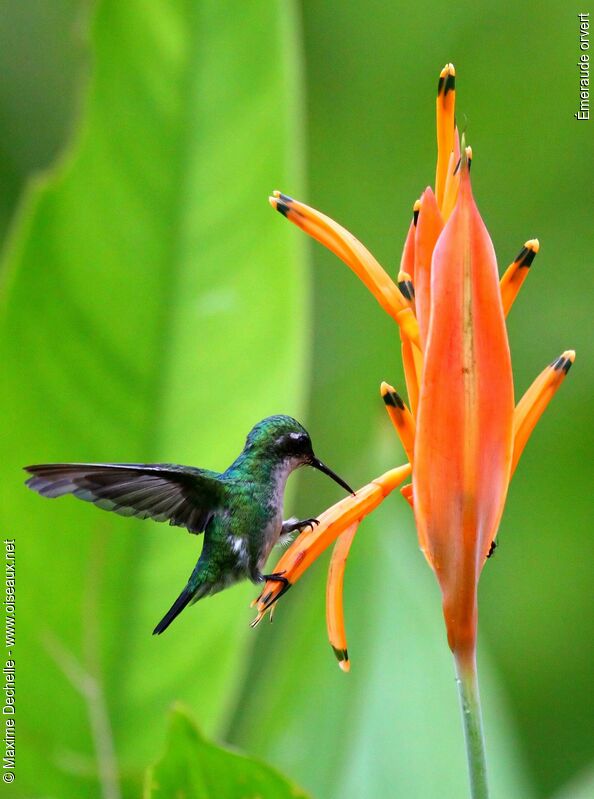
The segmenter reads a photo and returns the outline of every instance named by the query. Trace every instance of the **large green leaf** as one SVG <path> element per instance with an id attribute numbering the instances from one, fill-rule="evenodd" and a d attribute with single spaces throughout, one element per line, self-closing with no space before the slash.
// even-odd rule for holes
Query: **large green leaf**
<path id="1" fill-rule="evenodd" d="M 306 799 L 306 795 L 266 765 L 235 752 L 215 746 L 204 739 L 187 713 L 179 706 L 172 711 L 168 736 L 167 749 L 161 760 L 147 773 L 144 799 L 245 799 Z"/>
<path id="2" fill-rule="evenodd" d="M 20 589 L 17 661 L 19 688 L 19 778 L 15 795 L 97 796 L 98 768 L 104 784 L 113 780 L 112 749 L 136 796 L 140 770 L 160 748 L 163 712 L 174 698 L 190 703 L 202 728 L 210 732 L 221 723 L 236 693 L 247 645 L 249 588 L 234 589 L 185 612 L 164 637 L 151 637 L 151 629 L 181 589 L 199 553 L 201 541 L 179 529 L 115 516 L 69 498 L 50 504 L 23 488 L 23 464 L 58 460 L 173 461 L 222 469 L 241 448 L 252 423 L 272 412 L 300 413 L 305 352 L 302 324 L 306 288 L 300 244 L 274 218 L 265 200 L 271 186 L 294 182 L 298 131 L 291 111 L 297 91 L 289 4 L 251 3 L 238 6 L 213 0 L 159 0 L 155 2 L 104 0 L 93 22 L 94 73 L 76 148 L 62 171 L 32 190 L 5 266 L 0 333 L 2 376 L 0 415 L 5 424 L 0 478 L 4 536 L 16 538 Z"/>

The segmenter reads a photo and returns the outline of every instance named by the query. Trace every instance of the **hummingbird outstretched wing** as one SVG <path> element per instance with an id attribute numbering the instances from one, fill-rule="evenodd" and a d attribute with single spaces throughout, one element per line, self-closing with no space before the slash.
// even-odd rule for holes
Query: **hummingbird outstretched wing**
<path id="1" fill-rule="evenodd" d="M 48 464 L 28 466 L 24 469 L 32 475 L 25 484 L 44 497 L 53 498 L 69 494 L 124 516 L 134 516 L 138 518 L 151 518 L 156 521 L 169 521 L 170 525 L 185 527 L 192 533 L 202 532 L 214 514 L 224 503 L 226 488 L 218 473 L 207 470 L 170 464 L 97 464 L 74 463 L 70 464 Z"/>

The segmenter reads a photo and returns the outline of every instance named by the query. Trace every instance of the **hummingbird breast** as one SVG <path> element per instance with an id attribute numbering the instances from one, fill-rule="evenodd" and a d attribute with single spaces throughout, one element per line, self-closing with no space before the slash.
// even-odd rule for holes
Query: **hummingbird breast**
<path id="1" fill-rule="evenodd" d="M 243 461 L 241 470 L 230 470 L 226 473 L 234 482 L 227 511 L 212 528 L 213 538 L 223 539 L 227 559 L 233 566 L 234 571 L 239 571 L 255 580 L 262 571 L 273 547 L 277 543 L 282 530 L 284 491 L 288 475 L 302 463 L 295 458 L 284 458 L 275 462 L 257 460 Z M 215 526 L 219 532 L 215 534 Z"/>
<path id="2" fill-rule="evenodd" d="M 282 512 L 279 511 L 269 522 L 263 530 L 263 544 L 261 549 L 260 556 L 256 564 L 259 571 L 263 570 L 270 553 L 280 537 L 282 526 Z"/>
<path id="3" fill-rule="evenodd" d="M 294 459 L 285 459 L 275 466 L 270 476 L 270 485 L 267 504 L 268 516 L 268 521 L 262 532 L 262 544 L 260 556 L 257 565 L 259 571 L 263 570 L 271 551 L 278 541 L 282 530 L 283 518 L 283 505 L 286 482 L 289 475 L 294 469 L 301 465 L 301 461 Z"/>

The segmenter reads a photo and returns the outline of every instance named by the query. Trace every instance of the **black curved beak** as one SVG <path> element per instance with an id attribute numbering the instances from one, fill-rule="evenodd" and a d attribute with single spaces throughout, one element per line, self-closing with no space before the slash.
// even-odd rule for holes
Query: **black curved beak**
<path id="1" fill-rule="evenodd" d="M 354 495 L 355 493 L 351 487 L 341 478 L 321 461 L 313 456 L 309 462 L 310 465 L 328 476 L 347 491 Z"/>

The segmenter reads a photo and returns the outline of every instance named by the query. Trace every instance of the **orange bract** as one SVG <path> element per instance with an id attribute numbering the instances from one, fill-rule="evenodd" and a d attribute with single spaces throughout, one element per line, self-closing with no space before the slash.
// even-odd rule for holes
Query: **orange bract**
<path id="1" fill-rule="evenodd" d="M 538 239 L 530 239 L 499 281 L 494 249 L 474 200 L 470 183 L 471 148 L 460 144 L 455 121 L 455 68 L 448 63 L 440 73 L 436 106 L 438 150 L 435 191 L 428 187 L 415 203 L 396 282 L 387 273 L 360 242 L 344 228 L 316 210 L 276 191 L 270 201 L 274 208 L 341 258 L 355 273 L 399 326 L 402 356 L 409 406 L 389 384 L 382 382 L 381 393 L 413 471 L 413 481 L 400 491 L 414 511 L 420 545 L 440 584 L 449 644 L 461 664 L 472 665 L 475 655 L 477 615 L 477 582 L 496 536 L 510 479 L 533 428 L 574 362 L 575 353 L 567 350 L 540 374 L 514 409 L 512 370 L 505 321 L 539 249 Z M 321 515 L 319 527 L 298 537 L 274 569 L 293 584 L 331 542 L 337 540 L 330 567 L 327 592 L 327 621 L 330 640 L 343 671 L 349 670 L 342 605 L 343 575 L 349 551 L 360 521 L 412 472 L 408 463 L 383 475 Z M 282 583 L 268 582 L 258 600 L 257 623 L 283 592 Z"/>
<path id="2" fill-rule="evenodd" d="M 405 480 L 411 473 L 410 463 L 388 471 L 357 491 L 355 495 L 348 496 L 327 510 L 318 517 L 319 524 L 300 535 L 287 550 L 276 565 L 275 573 L 282 574 L 291 586 L 299 579 L 310 565 L 352 524 L 358 522 L 378 506 L 385 497 Z M 252 624 L 257 624 L 266 612 L 287 588 L 281 583 L 270 579 L 265 585 L 257 601 L 258 615 Z"/>
<path id="3" fill-rule="evenodd" d="M 329 640 L 340 667 L 344 671 L 350 671 L 350 662 L 348 653 L 344 621 L 343 602 L 343 589 L 344 573 L 351 546 L 360 523 L 356 522 L 346 529 L 337 540 L 334 547 L 328 573 L 326 600 L 327 627 Z"/>
<path id="4" fill-rule="evenodd" d="M 458 202 L 436 246 L 432 260 L 430 322 L 425 353 L 415 440 L 413 481 L 415 518 L 421 546 L 441 585 L 448 636 L 451 648 L 473 653 L 476 624 L 476 587 L 478 576 L 498 526 L 506 495 L 512 454 L 513 388 L 510 356 L 499 289 L 497 267 L 493 248 L 472 196 L 467 162 L 464 158 Z"/>

